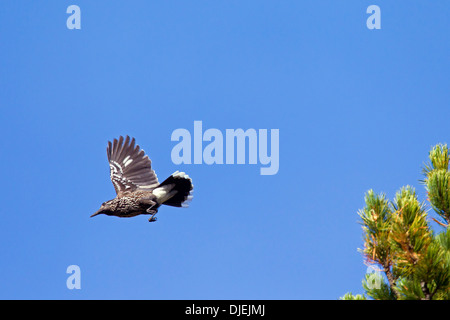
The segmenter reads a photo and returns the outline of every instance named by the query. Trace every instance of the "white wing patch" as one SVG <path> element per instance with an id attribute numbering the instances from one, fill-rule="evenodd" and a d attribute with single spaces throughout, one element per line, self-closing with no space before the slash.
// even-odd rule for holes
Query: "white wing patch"
<path id="1" fill-rule="evenodd" d="M 132 161 L 133 163 L 133 159 L 130 159 L 130 156 L 127 156 L 123 161 L 124 167 L 127 167 Z"/>
<path id="2" fill-rule="evenodd" d="M 128 189 L 132 187 L 137 187 L 137 185 L 130 180 L 125 178 L 125 176 L 123 176 L 123 170 L 121 165 L 115 161 L 111 160 L 110 163 L 110 178 L 117 190 L 120 190 L 122 186 L 126 189 Z M 132 162 L 132 159 L 127 160 Z"/>
<path id="3" fill-rule="evenodd" d="M 117 193 L 121 191 L 133 191 L 140 188 L 149 190 L 154 188 L 159 185 L 157 177 L 151 166 L 151 160 L 139 146 L 135 144 L 135 139 L 128 136 L 124 139 L 121 135 L 118 140 L 116 139 L 112 142 L 108 141 L 107 152 L 108 159 L 110 166 L 110 177 Z"/>

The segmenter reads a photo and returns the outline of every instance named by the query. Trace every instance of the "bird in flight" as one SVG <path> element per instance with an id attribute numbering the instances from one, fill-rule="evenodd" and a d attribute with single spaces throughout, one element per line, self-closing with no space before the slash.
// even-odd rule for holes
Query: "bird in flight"
<path id="1" fill-rule="evenodd" d="M 156 221 L 155 215 L 162 204 L 177 207 L 187 207 L 192 198 L 193 185 L 190 177 L 183 172 L 176 171 L 160 184 L 158 181 L 157 176 L 151 166 L 151 160 L 139 146 L 135 144 L 135 139 L 128 136 L 124 139 L 121 135 L 118 140 L 116 139 L 112 142 L 108 142 L 107 153 L 110 169 L 110 177 L 115 189 L 117 195 L 114 199 L 104 202 L 98 211 L 94 213 L 91 217 L 101 214 L 120 217 L 133 217 L 142 214 L 146 214 L 151 215 L 149 222 Z"/>

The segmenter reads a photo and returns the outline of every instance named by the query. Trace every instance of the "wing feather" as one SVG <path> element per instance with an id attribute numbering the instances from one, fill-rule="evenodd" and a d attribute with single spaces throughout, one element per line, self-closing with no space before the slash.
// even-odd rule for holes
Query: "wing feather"
<path id="1" fill-rule="evenodd" d="M 159 184 L 157 177 L 151 166 L 151 160 L 139 146 L 135 144 L 135 139 L 128 136 L 124 139 L 121 135 L 118 140 L 114 138 L 113 142 L 108 141 L 107 151 L 107 155 L 110 167 L 110 177 L 117 194 L 126 191 L 133 191 L 139 188 L 150 190 L 156 188 Z"/>

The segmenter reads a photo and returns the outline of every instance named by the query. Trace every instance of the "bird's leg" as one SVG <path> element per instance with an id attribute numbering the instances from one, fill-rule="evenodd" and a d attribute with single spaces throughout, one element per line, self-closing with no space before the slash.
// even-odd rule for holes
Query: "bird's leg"
<path id="1" fill-rule="evenodd" d="M 157 209 L 153 209 L 153 208 L 157 203 L 151 200 L 148 202 L 152 202 L 151 206 L 150 207 L 146 209 L 146 211 L 148 214 L 152 214 L 153 215 L 149 218 L 149 222 L 153 222 L 156 221 L 156 218 L 154 217 L 158 211 Z"/>
<path id="2" fill-rule="evenodd" d="M 157 220 L 154 216 L 155 216 L 158 211 L 157 209 L 153 209 L 153 208 L 157 203 L 152 201 L 153 203 L 150 207 L 146 209 L 146 211 L 148 214 L 152 214 L 153 215 L 149 218 L 149 222 L 153 222 Z"/>
<path id="3" fill-rule="evenodd" d="M 155 216 L 158 211 L 157 208 L 153 209 L 158 203 L 148 198 L 143 198 L 139 200 L 143 205 L 150 206 L 146 209 L 146 213 L 153 215 L 149 218 L 149 222 L 153 222 L 157 220 L 154 216 Z"/>
<path id="4" fill-rule="evenodd" d="M 154 222 L 158 219 L 155 217 L 154 216 L 156 215 L 157 211 L 158 210 L 153 210 L 154 212 L 151 217 L 150 217 L 148 221 L 150 222 Z"/>
<path id="5" fill-rule="evenodd" d="M 150 202 L 154 202 L 150 204 L 150 208 L 149 206 L 146 210 L 147 213 L 152 214 L 157 212 L 157 209 L 153 209 L 154 205 L 155 207 L 157 203 L 152 201 Z"/>

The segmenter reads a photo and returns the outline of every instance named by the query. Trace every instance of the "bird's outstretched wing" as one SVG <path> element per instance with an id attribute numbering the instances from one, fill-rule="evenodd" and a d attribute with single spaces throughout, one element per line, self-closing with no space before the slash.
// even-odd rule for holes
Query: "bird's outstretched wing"
<path id="1" fill-rule="evenodd" d="M 135 145 L 135 139 L 127 136 L 124 142 L 124 138 L 120 136 L 119 140 L 115 139 L 112 143 L 108 140 L 107 155 L 110 167 L 110 177 L 117 194 L 126 191 L 133 191 L 139 188 L 150 191 L 159 185 L 157 177 L 154 171 L 151 167 L 151 161 L 144 151 L 137 145 Z"/>

